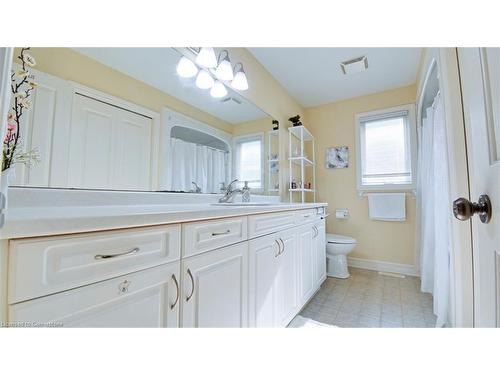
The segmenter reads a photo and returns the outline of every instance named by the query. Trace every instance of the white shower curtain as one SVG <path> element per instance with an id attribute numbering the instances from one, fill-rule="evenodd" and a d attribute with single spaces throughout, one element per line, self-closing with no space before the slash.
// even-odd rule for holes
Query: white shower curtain
<path id="1" fill-rule="evenodd" d="M 168 157 L 169 163 L 169 167 L 167 171 L 169 184 L 165 189 L 173 191 L 189 191 L 193 189 L 193 181 L 199 185 L 203 193 L 218 193 L 222 182 L 226 182 L 226 170 L 227 154 L 224 150 L 219 150 L 206 146 L 188 142 L 175 138 L 171 138 L 170 143 L 170 149 Z"/>
<path id="2" fill-rule="evenodd" d="M 450 294 L 450 263 L 451 241 L 451 205 L 450 198 L 448 150 L 443 103 L 440 93 L 438 93 L 431 107 L 427 108 L 426 115 L 423 119 L 419 148 L 419 164 L 418 201 L 420 205 L 420 238 L 421 270 L 421 291 L 433 294 L 433 301 L 434 313 L 437 317 L 436 326 L 444 326 L 448 320 L 448 314 Z"/>

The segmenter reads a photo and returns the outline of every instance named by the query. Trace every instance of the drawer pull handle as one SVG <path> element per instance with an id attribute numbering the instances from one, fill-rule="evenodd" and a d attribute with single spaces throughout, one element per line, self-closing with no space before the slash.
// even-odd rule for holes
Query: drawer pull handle
<path id="1" fill-rule="evenodd" d="M 319 232 L 316 226 L 313 226 L 312 228 L 314 231 L 315 232 L 313 238 L 316 238 L 319 234 Z"/>
<path id="2" fill-rule="evenodd" d="M 103 255 L 101 254 L 95 255 L 94 259 L 97 260 L 107 259 L 114 258 L 131 255 L 136 253 L 140 251 L 140 248 L 136 247 L 126 252 L 115 254 L 109 254 Z"/>
<path id="3" fill-rule="evenodd" d="M 285 249 L 285 245 L 284 241 L 280 238 L 279 240 L 281 241 L 282 246 L 282 250 L 280 254 L 284 253 Z"/>
<path id="4" fill-rule="evenodd" d="M 176 290 L 176 298 L 173 304 L 170 305 L 170 309 L 173 310 L 174 306 L 175 307 L 178 302 L 179 298 L 179 285 L 175 276 L 175 274 L 172 274 L 172 279 L 175 284 Z"/>
<path id="5" fill-rule="evenodd" d="M 218 236 L 228 234 L 230 233 L 230 229 L 228 229 L 224 232 L 214 232 L 213 231 L 212 236 Z"/>
<path id="6" fill-rule="evenodd" d="M 279 253 L 275 254 L 275 258 L 277 258 L 281 253 L 281 246 L 278 240 L 276 238 L 275 241 L 278 247 L 278 252 Z"/>
<path id="7" fill-rule="evenodd" d="M 188 267 L 187 272 L 187 273 L 191 280 L 192 287 L 191 292 L 189 296 L 187 296 L 186 301 L 187 303 L 190 300 L 193 295 L 194 291 L 194 279 L 190 269 Z"/>

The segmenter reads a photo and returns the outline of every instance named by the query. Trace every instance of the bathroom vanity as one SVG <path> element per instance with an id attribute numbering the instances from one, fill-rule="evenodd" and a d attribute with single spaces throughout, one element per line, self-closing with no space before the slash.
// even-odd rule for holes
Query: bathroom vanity
<path id="1" fill-rule="evenodd" d="M 0 230 L 0 323 L 24 326 L 42 325 L 91 327 L 284 327 L 297 314 L 325 279 L 325 204 L 281 204 L 278 199 L 288 193 L 284 176 L 286 153 L 280 130 L 272 130 L 277 120 L 230 87 L 225 98 L 214 99 L 190 80 L 178 76 L 178 64 L 187 58 L 196 61 L 199 48 L 98 48 L 56 49 L 34 48 L 30 53 L 47 63 L 30 70 L 36 78 L 37 89 L 32 92 L 33 106 L 22 119 L 23 139 L 26 150 L 39 150 L 41 160 L 35 165 L 17 164 L 7 195 L 9 201 L 4 226 Z M 150 80 L 150 72 L 158 70 L 144 63 L 161 61 L 161 74 Z M 72 56 L 78 63 L 61 70 L 59 60 Z M 100 75 L 110 77 L 97 87 L 93 78 Z M 249 204 L 231 203 L 237 194 L 237 201 L 250 200 Z"/>
<path id="2" fill-rule="evenodd" d="M 8 254 L 2 274 L 7 285 L 7 292 L 2 302 L 5 319 L 9 324 L 75 327 L 285 327 L 310 299 L 326 278 L 325 233 L 326 204 L 284 204 L 269 202 L 264 203 L 221 205 L 215 203 L 157 204 L 142 206 L 107 205 L 79 207 L 74 206 L 15 208 L 8 211 L 7 225 L 2 231 L 2 251 Z"/>

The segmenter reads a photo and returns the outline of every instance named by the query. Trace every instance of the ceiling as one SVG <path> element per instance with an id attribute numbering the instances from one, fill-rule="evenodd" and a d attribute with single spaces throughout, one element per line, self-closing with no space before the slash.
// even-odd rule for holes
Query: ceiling
<path id="1" fill-rule="evenodd" d="M 194 78 L 188 79 L 179 77 L 176 72 L 176 67 L 180 57 L 180 53 L 172 48 L 74 48 L 74 50 L 110 67 L 160 90 L 203 111 L 232 124 L 238 124 L 244 122 L 263 118 L 267 116 L 264 112 L 228 87 L 229 96 L 237 99 L 241 104 L 231 100 L 223 102 L 219 99 L 212 98 L 207 90 L 202 90 L 196 87 Z"/>
<path id="2" fill-rule="evenodd" d="M 421 48 L 248 48 L 254 56 L 293 97 L 304 107 L 310 107 L 383 91 L 412 84 L 415 82 L 421 54 Z M 364 55 L 368 57 L 368 67 L 367 71 L 347 75 L 343 74 L 340 67 L 341 62 L 353 59 Z"/>

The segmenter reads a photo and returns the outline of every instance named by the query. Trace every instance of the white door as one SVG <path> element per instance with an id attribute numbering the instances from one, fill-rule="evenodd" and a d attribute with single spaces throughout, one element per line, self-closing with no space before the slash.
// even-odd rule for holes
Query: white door
<path id="1" fill-rule="evenodd" d="M 275 233 L 249 241 L 249 327 L 275 327 L 278 319 L 277 314 L 277 295 L 278 291 L 276 279 L 278 268 L 278 258 L 282 248 Z"/>
<path id="2" fill-rule="evenodd" d="M 488 220 L 484 214 L 482 219 L 478 213 L 472 217 L 474 292 L 474 326 L 479 327 L 492 327 L 499 326 L 500 258 L 500 97 L 500 48 L 460 48 L 458 51 L 465 121 L 471 198 L 477 203 L 480 196 L 487 195 L 491 201 L 491 220 L 487 223 L 481 222 Z M 465 200 L 455 202 L 455 211 L 463 219 L 467 219 L 474 210 L 487 211 L 487 204 L 482 200 L 484 204 L 473 207 Z"/>
<path id="3" fill-rule="evenodd" d="M 306 302 L 312 295 L 315 289 L 315 268 L 316 250 L 313 243 L 313 237 L 314 233 L 312 225 L 305 225 L 299 228 L 297 232 L 297 245 L 299 256 L 299 301 L 302 303 Z"/>
<path id="4" fill-rule="evenodd" d="M 65 327 L 178 327 L 179 313 L 179 261 L 169 264 L 126 275 L 64 292 L 16 304 L 9 306 L 9 322 L 35 322 Z"/>
<path id="5" fill-rule="evenodd" d="M 314 238 L 313 239 L 314 257 L 315 271 L 314 273 L 315 287 L 318 288 L 320 287 L 322 282 L 326 279 L 326 243 L 325 220 L 323 219 L 314 224 L 313 228 L 316 233 L 313 234 Z"/>
<path id="6" fill-rule="evenodd" d="M 181 323 L 182 327 L 200 327 L 204 328 L 211 327 L 217 328 L 222 327 L 248 327 L 248 244 L 246 242 L 195 256 L 182 261 L 182 292 L 181 309 L 182 319 Z"/>
<path id="7" fill-rule="evenodd" d="M 75 93 L 73 107 L 73 114 L 71 124 L 70 149 L 68 172 L 68 183 L 69 187 L 92 188 L 127 189 L 148 190 L 150 186 L 151 166 L 151 143 L 152 119 Z"/>
<path id="8" fill-rule="evenodd" d="M 278 240 L 281 245 L 281 251 L 277 259 L 276 296 L 276 311 L 277 327 L 285 327 L 293 318 L 296 312 L 298 303 L 297 283 L 298 265 L 297 243 L 295 229 L 284 231 L 278 233 Z"/>

